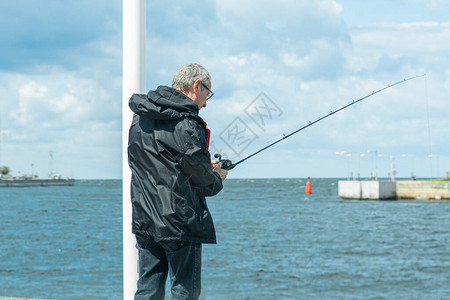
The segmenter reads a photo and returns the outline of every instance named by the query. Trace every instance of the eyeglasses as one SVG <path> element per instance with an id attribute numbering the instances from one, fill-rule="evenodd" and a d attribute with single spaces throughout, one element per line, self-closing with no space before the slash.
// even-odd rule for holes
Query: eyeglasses
<path id="1" fill-rule="evenodd" d="M 208 90 L 209 92 L 209 93 L 206 98 L 206 100 L 208 100 L 215 94 L 202 82 L 201 81 L 202 86 Z"/>

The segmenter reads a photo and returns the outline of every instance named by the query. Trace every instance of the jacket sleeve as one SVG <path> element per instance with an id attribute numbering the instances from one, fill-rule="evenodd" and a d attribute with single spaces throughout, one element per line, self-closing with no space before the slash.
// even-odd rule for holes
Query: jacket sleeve
<path id="1" fill-rule="evenodd" d="M 198 190 L 201 196 L 214 196 L 222 190 L 223 186 L 222 181 L 219 174 L 211 169 L 211 163 L 210 154 L 206 148 L 206 137 L 203 130 L 196 121 L 189 120 L 189 129 L 182 132 L 184 136 L 183 140 L 186 141 L 184 150 L 181 156 L 180 165 L 184 173 L 187 177 L 192 187 Z"/>

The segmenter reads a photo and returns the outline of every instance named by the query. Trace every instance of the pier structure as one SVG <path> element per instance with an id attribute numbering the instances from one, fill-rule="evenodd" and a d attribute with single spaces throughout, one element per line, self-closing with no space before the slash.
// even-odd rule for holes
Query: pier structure
<path id="1" fill-rule="evenodd" d="M 37 175 L 33 174 L 29 175 L 13 176 L 9 174 L 10 170 L 7 166 L 0 166 L 0 187 L 27 187 L 50 186 L 72 186 L 75 184 L 75 180 L 72 178 L 63 178 L 59 175 L 55 174 L 50 178 L 46 178 L 40 179 Z"/>
<path id="2" fill-rule="evenodd" d="M 376 200 L 374 199 L 383 200 L 396 200 L 396 182 L 387 180 L 343 180 L 338 182 L 338 192 L 340 197 L 344 199 L 363 199 Z"/>
<path id="3" fill-rule="evenodd" d="M 450 200 L 450 174 L 447 172 L 447 179 L 437 180 L 342 180 L 338 182 L 338 196 L 344 199 L 365 200 L 404 200 L 408 199 L 423 200 Z"/>
<path id="4" fill-rule="evenodd" d="M 22 177 L 18 178 L 12 177 L 7 178 L 0 178 L 0 187 L 38 187 L 43 186 L 41 187 L 50 186 L 72 186 L 75 184 L 75 180 L 72 178 L 47 178 L 43 179 L 35 178 L 24 178 Z"/>

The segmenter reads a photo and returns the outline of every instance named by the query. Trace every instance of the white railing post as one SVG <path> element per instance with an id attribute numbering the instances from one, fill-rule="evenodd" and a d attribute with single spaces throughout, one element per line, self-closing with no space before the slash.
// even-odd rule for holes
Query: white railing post
<path id="1" fill-rule="evenodd" d="M 133 299 L 136 288 L 136 283 L 138 278 L 137 267 L 138 254 L 135 245 L 135 238 L 131 231 L 132 212 L 130 196 L 130 190 L 131 172 L 128 166 L 127 157 L 128 131 L 133 115 L 128 106 L 128 101 L 133 93 L 145 93 L 145 43 L 146 21 L 146 9 L 145 0 L 123 0 L 123 42 L 122 47 L 123 51 L 122 55 L 123 59 L 122 112 L 122 154 L 123 174 L 122 178 L 123 182 L 123 299 Z"/>

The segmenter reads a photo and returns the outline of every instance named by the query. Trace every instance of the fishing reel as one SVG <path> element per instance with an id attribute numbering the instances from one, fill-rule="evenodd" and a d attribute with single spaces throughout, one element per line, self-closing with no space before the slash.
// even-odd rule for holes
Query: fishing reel
<path id="1" fill-rule="evenodd" d="M 229 170 L 233 169 L 236 165 L 231 162 L 231 160 L 227 159 L 222 159 L 220 154 L 217 154 L 217 153 L 213 156 L 216 158 L 218 158 L 218 162 L 223 164 L 221 168 L 225 170 Z"/>

